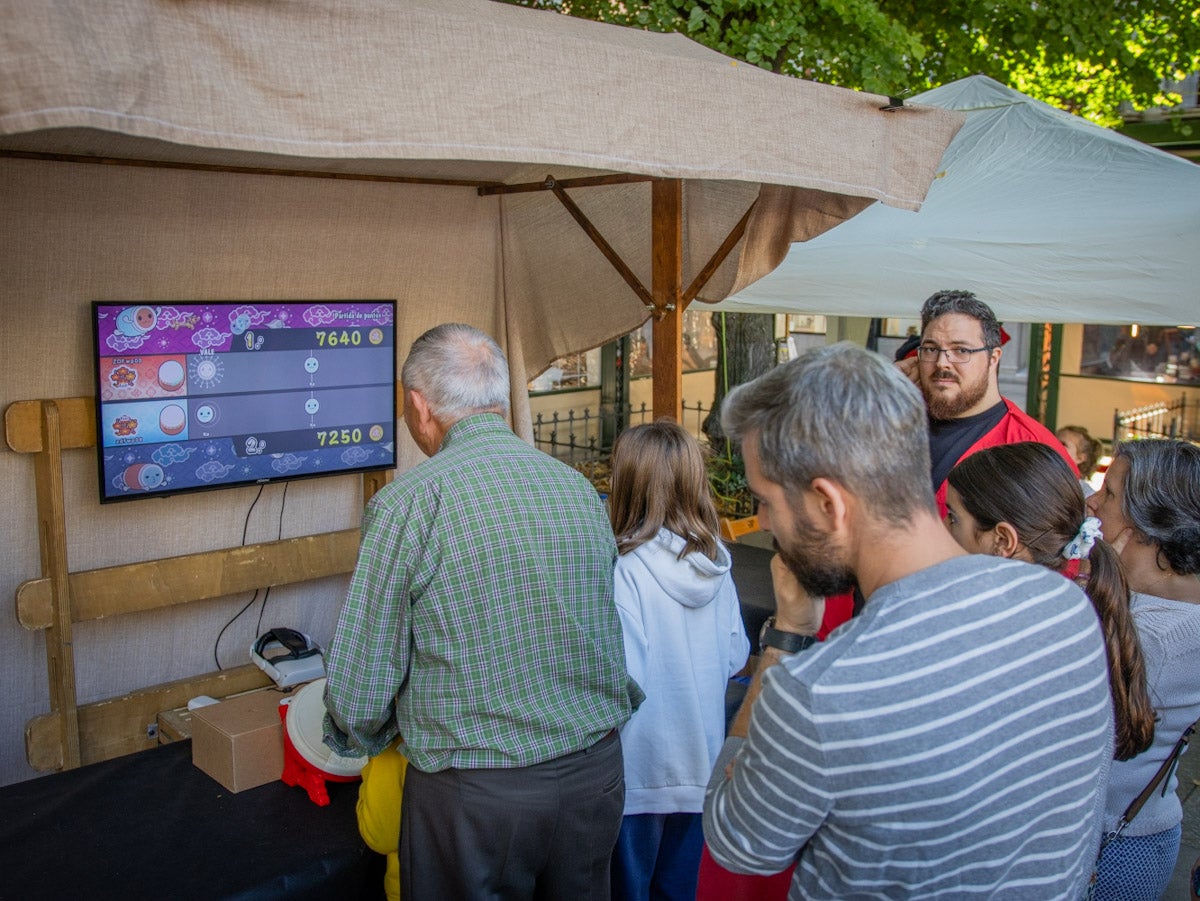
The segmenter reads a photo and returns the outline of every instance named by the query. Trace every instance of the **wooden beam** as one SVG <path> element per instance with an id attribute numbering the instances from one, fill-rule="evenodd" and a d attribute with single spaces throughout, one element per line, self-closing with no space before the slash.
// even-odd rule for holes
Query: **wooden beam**
<path id="1" fill-rule="evenodd" d="M 5 440 L 10 449 L 18 453 L 37 453 L 43 450 L 42 421 L 43 405 L 52 403 L 57 407 L 59 415 L 61 450 L 95 447 L 95 399 L 91 397 L 73 397 L 50 400 L 15 401 L 5 409 Z"/>
<path id="2" fill-rule="evenodd" d="M 653 414 L 656 419 L 666 417 L 679 421 L 681 417 L 682 389 L 682 318 L 685 306 L 682 294 L 682 181 L 678 179 L 662 179 L 652 182 L 652 300 L 654 308 L 653 339 Z"/>
<path id="3" fill-rule="evenodd" d="M 331 532 L 71 573 L 64 577 L 72 595 L 71 621 L 78 622 L 206 600 L 272 586 L 291 584 L 352 572 L 357 558 L 360 530 L 355 528 Z M 53 623 L 53 582 L 48 577 L 24 582 L 17 590 L 17 619 L 26 629 L 49 629 Z"/>
<path id="4" fill-rule="evenodd" d="M 478 190 L 480 196 L 521 193 L 554 190 L 557 186 L 566 189 L 646 182 L 654 180 L 652 176 L 625 174 L 613 174 L 560 180 L 549 175 L 541 182 L 510 185 L 506 184 L 481 186 Z"/>
<path id="5" fill-rule="evenodd" d="M 756 198 L 713 255 L 701 270 L 697 274 L 683 295 L 683 304 L 685 308 L 696 298 L 698 294 L 741 239 L 745 232 L 750 217 L 757 203 Z"/>
<path id="6" fill-rule="evenodd" d="M 8 150 L 0 150 L 0 157 L 46 161 L 131 167 L 171 169 L 256 175 L 427 185 L 475 188 L 494 185 L 493 182 L 477 179 L 453 179 L 312 170 L 296 170 L 281 168 L 206 164 L 178 161 L 101 157 L 97 156 Z"/>
<path id="7" fill-rule="evenodd" d="M 191 698 L 206 694 L 217 699 L 270 685 L 271 679 L 254 664 L 244 665 L 137 690 L 122 696 L 82 705 L 78 709 L 80 741 L 80 764 L 97 762 L 155 746 L 159 743 L 149 727 L 155 724 L 159 713 L 186 705 Z M 26 756 L 30 766 L 41 771 L 58 769 L 62 767 L 57 735 L 60 728 L 58 714 L 37 716 L 27 722 L 25 732 Z"/>
<path id="8" fill-rule="evenodd" d="M 594 225 L 567 194 L 560 185 L 556 184 L 552 189 L 555 195 L 605 257 L 642 301 L 648 306 L 654 304 L 653 298 L 630 268 Z"/>
<path id="9" fill-rule="evenodd" d="M 71 599 L 68 578 L 69 571 L 66 544 L 65 507 L 63 489 L 59 408 L 52 400 L 42 405 L 42 450 L 35 455 L 35 475 L 42 574 L 49 587 L 49 620 L 44 637 L 47 659 L 48 683 L 51 710 L 56 718 L 57 734 L 63 768 L 74 768 L 80 765 L 80 754 L 72 632 Z"/>

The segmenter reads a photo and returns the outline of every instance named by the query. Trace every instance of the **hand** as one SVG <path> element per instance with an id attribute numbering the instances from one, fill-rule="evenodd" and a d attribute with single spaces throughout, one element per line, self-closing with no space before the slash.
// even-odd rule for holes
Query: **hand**
<path id="1" fill-rule="evenodd" d="M 895 361 L 894 364 L 900 372 L 914 384 L 919 386 L 919 360 L 914 356 Z"/>
<path id="2" fill-rule="evenodd" d="M 775 629 L 805 635 L 816 635 L 822 626 L 825 610 L 825 598 L 811 596 L 799 583 L 780 555 L 776 554 L 771 560 L 771 570 L 776 604 Z"/>

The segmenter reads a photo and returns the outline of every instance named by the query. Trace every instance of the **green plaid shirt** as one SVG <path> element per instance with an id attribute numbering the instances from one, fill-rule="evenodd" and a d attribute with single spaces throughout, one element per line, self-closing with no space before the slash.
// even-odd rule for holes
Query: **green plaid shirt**
<path id="1" fill-rule="evenodd" d="M 614 539 L 602 502 L 585 477 L 517 438 L 498 415 L 481 413 L 454 424 L 436 455 L 396 478 L 367 505 L 358 561 L 327 658 L 327 704 L 333 725 L 332 744 L 378 753 L 400 732 L 407 758 L 422 771 L 528 766 L 587 747 L 626 721 L 643 695 L 626 673 L 621 627 L 613 599 Z"/>

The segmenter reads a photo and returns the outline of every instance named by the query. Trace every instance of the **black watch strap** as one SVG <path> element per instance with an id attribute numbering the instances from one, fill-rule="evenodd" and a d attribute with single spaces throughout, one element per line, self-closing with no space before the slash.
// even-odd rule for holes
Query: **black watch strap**
<path id="1" fill-rule="evenodd" d="M 793 654 L 806 649 L 817 643 L 817 639 L 813 636 L 779 630 L 774 627 L 775 618 L 772 614 L 764 623 L 759 638 L 760 654 L 767 648 L 774 648 L 788 654 Z"/>

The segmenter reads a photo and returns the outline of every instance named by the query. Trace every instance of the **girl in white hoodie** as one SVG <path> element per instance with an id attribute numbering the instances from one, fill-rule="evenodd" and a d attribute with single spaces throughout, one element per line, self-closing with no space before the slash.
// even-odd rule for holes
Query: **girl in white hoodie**
<path id="1" fill-rule="evenodd" d="M 719 524 L 706 476 L 703 452 L 697 441 L 676 423 L 665 420 L 625 430 L 614 445 L 609 506 L 619 553 L 615 574 L 615 599 L 622 622 L 628 672 L 645 690 L 646 699 L 620 731 L 625 763 L 626 796 L 623 823 L 614 852 L 612 870 L 612 899 L 694 899 L 703 840 L 701 821 L 704 791 L 725 735 L 725 695 L 728 679 L 744 666 L 750 650 L 730 569 L 730 556 L 719 537 Z"/>

